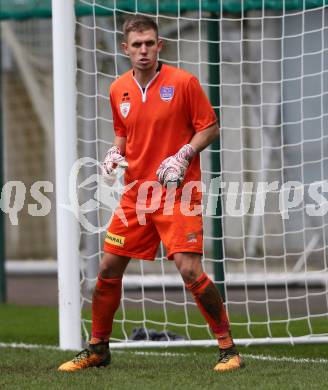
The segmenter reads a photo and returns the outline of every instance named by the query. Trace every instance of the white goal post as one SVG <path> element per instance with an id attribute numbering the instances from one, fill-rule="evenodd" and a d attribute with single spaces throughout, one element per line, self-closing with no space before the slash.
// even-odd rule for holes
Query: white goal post
<path id="1" fill-rule="evenodd" d="M 216 92 L 220 99 L 212 104 L 219 113 L 221 132 L 220 149 L 209 148 L 202 153 L 202 174 L 206 190 L 204 194 L 204 268 L 225 293 L 227 307 L 237 344 L 328 342 L 328 279 L 327 248 L 328 222 L 326 205 L 328 154 L 328 9 L 322 2 L 295 1 L 293 6 L 286 0 L 279 7 L 273 2 L 234 2 L 227 0 L 207 7 L 200 2 L 165 2 L 148 7 L 146 2 L 137 2 L 138 11 L 150 15 L 158 22 L 164 49 L 160 56 L 161 61 L 181 67 L 195 74 L 209 96 Z M 90 334 L 90 318 L 87 313 L 91 302 L 91 292 L 97 276 L 97 265 L 102 254 L 103 234 L 121 187 L 119 182 L 112 193 L 99 181 L 95 161 L 101 161 L 112 140 L 112 119 L 108 101 L 108 89 L 111 83 L 130 66 L 120 49 L 123 19 L 135 11 L 135 1 L 120 7 L 121 1 L 109 6 L 103 1 L 52 0 L 56 169 L 58 268 L 60 319 L 60 348 L 79 349 L 81 345 L 81 328 L 85 340 Z M 203 345 L 216 344 L 207 327 L 194 313 L 195 306 L 161 246 L 155 263 L 132 261 L 125 277 L 120 313 L 116 319 L 112 347 Z M 173 331 L 184 336 L 184 341 L 130 341 L 131 330 L 135 327 L 154 328 L 159 331 Z M 82 16 L 73 14 L 78 5 L 89 11 Z M 217 25 L 216 36 L 209 35 L 210 23 Z M 217 161 L 221 170 L 221 181 L 213 181 L 213 177 L 218 177 Z M 217 280 L 218 265 L 223 271 L 224 279 Z M 214 63 L 209 52 L 216 49 L 217 59 Z M 217 215 L 216 208 L 218 200 L 222 206 L 222 213 Z M 77 203 L 72 202 L 72 191 L 78 193 Z M 222 236 L 217 236 L 217 224 L 222 228 Z M 210 77 L 212 71 L 217 72 L 215 80 Z M 220 245 L 222 256 L 216 254 Z M 253 10 L 250 3 L 258 5 Z"/>
<path id="2" fill-rule="evenodd" d="M 74 0 L 52 0 L 53 39 L 54 110 L 55 136 L 56 188 L 57 222 L 57 251 L 58 273 L 60 348 L 65 349 L 80 349 L 81 345 L 80 279 L 79 264 L 79 237 L 78 222 L 70 212 L 63 207 L 69 203 L 69 184 L 68 179 L 73 165 L 77 158 L 76 103 L 76 96 L 75 77 L 76 73 L 74 23 Z"/>

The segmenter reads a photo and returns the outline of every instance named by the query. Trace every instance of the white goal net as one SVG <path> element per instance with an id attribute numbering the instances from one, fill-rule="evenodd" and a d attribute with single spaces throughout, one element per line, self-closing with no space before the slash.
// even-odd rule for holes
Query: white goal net
<path id="1" fill-rule="evenodd" d="M 225 292 L 226 304 L 235 335 L 240 343 L 252 340 L 291 341 L 319 340 L 318 336 L 327 336 L 328 299 L 327 294 L 327 201 L 323 193 L 327 191 L 327 126 L 328 58 L 327 7 L 319 6 L 309 9 L 307 3 L 301 0 L 295 9 L 288 9 L 288 2 L 279 2 L 280 6 L 265 7 L 265 0 L 254 11 L 245 0 L 240 6 L 224 0 L 216 11 L 197 2 L 196 6 L 184 3 L 160 2 L 153 6 L 131 2 L 131 8 L 106 6 L 105 2 L 79 1 L 90 9 L 91 16 L 78 18 L 76 22 L 77 43 L 78 119 L 80 156 L 102 159 L 113 138 L 112 120 L 108 98 L 108 88 L 115 79 L 129 68 L 129 62 L 120 49 L 123 19 L 135 10 L 153 16 L 158 23 L 164 49 L 159 56 L 161 61 L 187 70 L 197 76 L 219 113 L 221 132 L 221 150 L 211 147 L 202 153 L 202 173 L 205 186 L 204 203 L 205 236 L 203 261 L 205 269 Z M 134 327 L 176 332 L 188 342 L 199 339 L 208 340 L 212 337 L 204 322 L 196 313 L 194 304 L 173 265 L 166 261 L 162 247 L 155 262 L 132 260 L 124 279 L 124 289 L 120 311 L 117 316 L 112 341 L 127 342 Z M 90 285 L 95 282 L 97 265 L 102 253 L 103 232 L 99 234 L 83 231 L 81 237 L 82 247 L 82 309 L 91 302 Z M 99 226 L 105 225 L 111 214 L 111 204 L 98 189 L 95 195 L 101 206 L 88 215 Z M 214 208 L 219 199 L 222 205 L 222 216 Z M 88 336 L 89 319 L 83 318 L 84 330 Z M 221 182 L 212 178 L 218 177 L 221 165 Z"/>

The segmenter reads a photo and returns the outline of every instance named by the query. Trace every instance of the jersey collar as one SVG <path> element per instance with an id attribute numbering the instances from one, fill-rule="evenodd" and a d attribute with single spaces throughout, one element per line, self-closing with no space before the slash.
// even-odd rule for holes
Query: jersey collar
<path id="1" fill-rule="evenodd" d="M 134 70 L 133 73 L 133 79 L 137 85 L 141 93 L 143 103 L 146 102 L 147 98 L 147 93 L 148 89 L 152 83 L 158 76 L 162 67 L 162 63 L 159 62 L 157 67 L 156 72 L 154 76 L 147 84 L 145 88 L 142 88 L 137 80 L 134 76 Z"/>

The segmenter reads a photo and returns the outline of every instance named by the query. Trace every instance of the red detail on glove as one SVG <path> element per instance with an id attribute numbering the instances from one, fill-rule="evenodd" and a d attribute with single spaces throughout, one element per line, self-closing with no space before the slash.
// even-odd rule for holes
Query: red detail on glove
<path id="1" fill-rule="evenodd" d="M 169 157 L 162 161 L 156 173 L 158 177 L 158 181 L 166 187 L 169 182 L 176 182 L 178 186 L 183 182 L 185 175 L 187 169 L 192 159 L 196 152 L 190 144 L 186 144 L 174 155 Z"/>
<path id="2" fill-rule="evenodd" d="M 106 154 L 104 161 L 101 165 L 101 169 L 104 176 L 111 175 L 112 171 L 118 166 L 125 168 L 129 165 L 128 164 L 125 158 L 121 153 L 118 147 L 114 145 L 110 148 Z"/>

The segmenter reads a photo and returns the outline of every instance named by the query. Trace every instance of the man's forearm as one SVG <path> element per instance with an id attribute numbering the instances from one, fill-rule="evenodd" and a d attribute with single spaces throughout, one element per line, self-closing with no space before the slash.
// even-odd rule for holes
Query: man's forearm
<path id="1" fill-rule="evenodd" d="M 219 129 L 218 124 L 215 124 L 200 132 L 196 133 L 190 141 L 189 144 L 191 145 L 195 152 L 200 152 L 213 142 L 219 135 Z"/>
<path id="2" fill-rule="evenodd" d="M 113 145 L 117 146 L 123 156 L 125 155 L 126 151 L 126 137 L 123 137 L 115 136 L 113 143 Z"/>
<path id="3" fill-rule="evenodd" d="M 219 129 L 217 123 L 200 132 L 195 134 L 189 143 L 180 148 L 175 155 L 167 157 L 160 165 L 156 172 L 159 182 L 165 186 L 167 186 L 169 182 L 176 182 L 179 186 L 183 181 L 185 177 L 186 171 L 195 153 L 199 153 L 217 138 L 219 134 Z"/>

